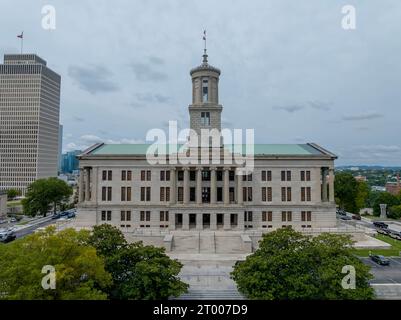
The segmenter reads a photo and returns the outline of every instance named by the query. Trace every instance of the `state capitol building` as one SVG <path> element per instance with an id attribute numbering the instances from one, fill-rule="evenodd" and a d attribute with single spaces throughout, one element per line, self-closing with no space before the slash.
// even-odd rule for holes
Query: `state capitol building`
<path id="1" fill-rule="evenodd" d="M 218 147 L 204 146 L 199 147 L 202 151 L 220 155 L 221 162 L 190 164 L 184 165 L 170 159 L 177 158 L 177 149 L 170 145 L 164 145 L 166 164 L 150 164 L 147 155 L 150 144 L 97 144 L 84 151 L 79 157 L 79 166 L 80 170 L 78 215 L 77 220 L 81 226 L 90 226 L 107 223 L 120 227 L 126 232 L 134 232 L 147 229 L 160 231 L 179 230 L 252 230 L 266 231 L 286 227 L 307 231 L 316 228 L 330 228 L 336 226 L 336 217 L 334 195 L 334 162 L 336 155 L 313 143 L 301 144 L 253 144 L 253 170 L 243 175 L 243 164 L 223 162 L 227 156 L 250 157 L 245 152 L 246 146 L 235 149 L 232 144 L 226 144 L 222 141 Z M 202 129 L 216 129 L 221 132 L 221 114 L 224 108 L 219 103 L 218 86 L 221 71 L 208 63 L 208 57 L 205 50 L 202 64 L 190 71 L 192 82 L 192 102 L 189 106 L 190 128 L 200 135 Z M 178 152 L 191 153 L 191 148 L 184 149 L 178 144 Z"/>

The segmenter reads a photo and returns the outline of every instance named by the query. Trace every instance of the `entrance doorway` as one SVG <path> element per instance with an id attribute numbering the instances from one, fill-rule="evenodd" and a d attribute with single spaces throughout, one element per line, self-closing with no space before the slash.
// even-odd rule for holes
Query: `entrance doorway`
<path id="1" fill-rule="evenodd" d="M 193 229 L 196 228 L 196 214 L 189 214 L 189 229 Z"/>
<path id="2" fill-rule="evenodd" d="M 204 214 L 202 215 L 203 225 L 203 229 L 209 229 L 210 227 L 210 214 Z"/>
<path id="3" fill-rule="evenodd" d="M 216 219 L 217 227 L 218 229 L 222 229 L 224 225 L 224 215 L 222 214 L 217 214 Z"/>
<path id="4" fill-rule="evenodd" d="M 181 229 L 182 227 L 183 219 L 182 214 L 175 214 L 175 225 L 176 229 Z"/>
<path id="5" fill-rule="evenodd" d="M 236 228 L 238 225 L 238 215 L 236 214 L 231 214 L 230 216 L 230 220 L 231 228 Z"/>

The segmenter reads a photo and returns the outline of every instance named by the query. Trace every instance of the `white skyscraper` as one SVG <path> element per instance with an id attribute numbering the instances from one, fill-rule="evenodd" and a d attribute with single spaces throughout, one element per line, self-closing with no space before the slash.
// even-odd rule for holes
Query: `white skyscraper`
<path id="1" fill-rule="evenodd" d="M 46 66 L 46 61 L 34 54 L 5 54 L 4 59 L 4 64 L 0 64 L 0 189 L 17 188 L 24 194 L 28 185 L 37 179 L 42 178 L 57 176 L 59 147 L 59 135 L 60 83 L 61 77 Z"/>

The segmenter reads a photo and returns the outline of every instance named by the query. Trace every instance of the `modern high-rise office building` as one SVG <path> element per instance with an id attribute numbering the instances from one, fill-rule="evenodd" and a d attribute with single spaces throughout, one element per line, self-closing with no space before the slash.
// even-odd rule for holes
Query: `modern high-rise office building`
<path id="1" fill-rule="evenodd" d="M 0 64 L 0 190 L 14 188 L 20 190 L 24 194 L 28 185 L 37 179 L 46 177 L 57 176 L 59 145 L 59 133 L 60 85 L 61 77 L 47 66 L 46 61 L 34 54 L 5 54 L 4 59 L 4 64 Z"/>

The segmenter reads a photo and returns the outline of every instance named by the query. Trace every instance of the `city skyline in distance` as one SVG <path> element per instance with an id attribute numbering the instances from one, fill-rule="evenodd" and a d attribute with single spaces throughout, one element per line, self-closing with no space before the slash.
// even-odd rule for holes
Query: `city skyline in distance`
<path id="1" fill-rule="evenodd" d="M 13 16 L 18 8 L 10 4 L 1 4 L 5 12 L 11 12 L 0 23 L 6 37 L 1 44 L 0 53 L 19 53 L 17 34 L 24 30 L 24 52 L 35 52 L 49 62 L 49 66 L 62 76 L 61 122 L 64 126 L 63 151 L 84 148 L 98 141 L 124 143 L 144 142 L 147 130 L 157 127 L 166 128 L 166 120 L 178 120 L 182 127 L 188 127 L 187 106 L 190 102 L 189 68 L 200 63 L 203 48 L 202 33 L 205 27 L 208 31 L 208 45 L 209 61 L 223 70 L 220 85 L 220 99 L 226 110 L 223 126 L 231 128 L 255 128 L 255 143 L 295 143 L 314 142 L 324 145 L 339 156 L 336 165 L 361 164 L 399 165 L 401 146 L 398 138 L 400 112 L 399 107 L 400 95 L 397 84 L 401 81 L 398 59 L 401 47 L 390 35 L 399 33 L 400 4 L 391 1 L 392 10 L 368 4 L 356 5 L 358 21 L 356 30 L 346 31 L 341 28 L 341 6 L 337 4 L 325 4 L 313 1 L 289 8 L 287 1 L 276 3 L 255 2 L 249 7 L 236 5 L 228 7 L 227 3 L 183 4 L 176 2 L 129 5 L 128 1 L 115 8 L 103 1 L 93 5 L 85 2 L 79 10 L 66 4 L 56 3 L 57 23 L 56 30 L 48 31 L 41 28 L 40 4 L 19 1 L 28 10 Z M 111 13 L 106 22 L 102 17 L 109 9 Z M 194 9 L 200 12 L 199 18 L 190 14 Z M 243 109 L 251 110 L 244 118 Z M 169 20 L 161 12 L 167 12 Z"/>

